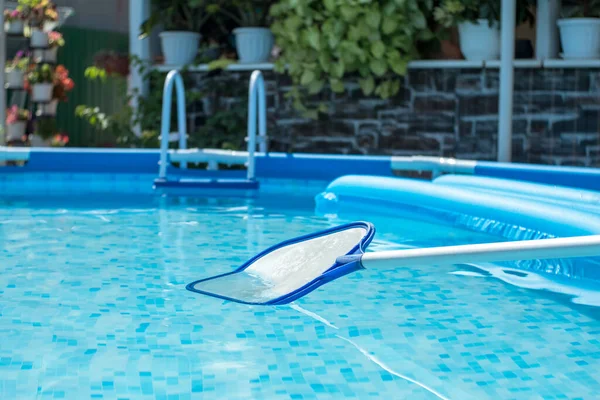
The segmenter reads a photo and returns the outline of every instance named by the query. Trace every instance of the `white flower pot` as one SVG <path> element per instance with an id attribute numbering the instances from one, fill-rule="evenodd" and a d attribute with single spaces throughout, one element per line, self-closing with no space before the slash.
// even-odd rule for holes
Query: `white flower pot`
<path id="1" fill-rule="evenodd" d="M 32 85 L 32 101 L 37 102 L 48 102 L 52 99 L 53 83 L 40 83 Z"/>
<path id="2" fill-rule="evenodd" d="M 24 22 L 21 20 L 16 20 L 14 21 L 6 21 L 5 24 L 4 28 L 6 33 L 8 34 L 19 35 L 23 35 L 24 31 Z"/>
<path id="3" fill-rule="evenodd" d="M 7 87 L 12 88 L 22 88 L 24 85 L 24 71 L 22 71 L 16 68 L 13 68 L 13 69 L 6 71 L 6 79 L 5 77 Z"/>
<path id="4" fill-rule="evenodd" d="M 41 30 L 37 28 L 33 28 L 31 32 L 31 37 L 30 44 L 32 48 L 44 48 L 48 47 L 49 43 L 48 38 L 48 33 Z"/>
<path id="5" fill-rule="evenodd" d="M 458 25 L 460 41 L 460 49 L 466 59 L 470 61 L 483 61 L 499 59 L 500 53 L 500 32 L 498 24 L 494 23 L 490 28 L 488 21 L 484 19 L 479 19 L 476 23 L 468 22 L 464 22 Z"/>
<path id="6" fill-rule="evenodd" d="M 561 19 L 557 21 L 559 29 L 563 53 L 562 56 L 566 59 L 600 59 L 600 18 L 571 18 L 569 19 Z"/>
<path id="7" fill-rule="evenodd" d="M 36 134 L 33 134 L 29 136 L 30 147 L 50 147 L 51 143 L 51 139 L 44 139 L 40 136 Z"/>
<path id="8" fill-rule="evenodd" d="M 7 124 L 7 135 L 6 140 L 9 141 L 15 140 L 19 140 L 25 135 L 26 125 L 26 121 L 18 121 L 12 124 Z"/>
<path id="9" fill-rule="evenodd" d="M 41 49 L 35 49 L 33 53 L 34 60 L 39 63 L 56 63 L 57 59 L 57 57 L 58 47 L 53 47 L 53 48 L 45 50 Z"/>
<path id="10" fill-rule="evenodd" d="M 197 54 L 201 37 L 199 33 L 180 31 L 166 31 L 159 34 L 161 41 L 163 54 L 165 58 L 165 64 L 177 66 L 188 64 L 194 60 Z"/>
<path id="11" fill-rule="evenodd" d="M 44 104 L 40 104 L 38 105 L 38 109 L 36 114 L 39 116 L 55 116 L 57 112 L 58 100 L 54 99 L 49 102 L 51 103 Z"/>
<path id="12" fill-rule="evenodd" d="M 274 37 L 269 28 L 250 27 L 234 29 L 233 33 L 235 34 L 237 52 L 240 63 L 259 63 L 268 61 L 274 44 Z"/>

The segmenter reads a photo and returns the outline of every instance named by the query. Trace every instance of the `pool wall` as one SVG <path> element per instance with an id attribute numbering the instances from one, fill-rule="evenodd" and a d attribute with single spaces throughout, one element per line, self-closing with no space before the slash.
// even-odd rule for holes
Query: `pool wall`
<path id="1" fill-rule="evenodd" d="M 5 166 L 0 168 L 0 175 L 31 173 L 95 173 L 118 174 L 145 174 L 156 177 L 158 173 L 159 149 L 110 149 L 88 148 L 32 148 L 24 150 L 28 155 L 28 161 L 26 165 L 18 167 Z M 384 176 L 393 176 L 399 172 L 392 170 L 392 156 L 377 156 L 270 153 L 266 155 L 258 155 L 256 161 L 256 173 L 258 178 L 314 180 L 330 181 L 339 177 L 352 174 Z M 600 168 L 563 167 L 478 161 L 473 163 L 472 175 L 511 179 L 596 190 L 600 190 Z M 200 169 L 183 170 L 172 167 L 168 172 L 186 176 L 205 177 L 215 173 Z M 241 170 L 218 171 L 221 177 L 243 177 L 246 173 Z"/>

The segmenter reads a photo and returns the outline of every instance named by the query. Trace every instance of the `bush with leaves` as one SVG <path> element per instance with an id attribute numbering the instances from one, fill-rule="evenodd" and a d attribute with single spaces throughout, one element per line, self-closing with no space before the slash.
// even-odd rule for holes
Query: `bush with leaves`
<path id="1" fill-rule="evenodd" d="M 434 13 L 435 19 L 444 26 L 449 27 L 456 26 L 464 22 L 475 22 L 480 19 L 487 20 L 489 25 L 497 24 L 500 19 L 501 9 L 501 0 L 442 0 L 440 5 L 434 9 Z M 531 10 L 536 0 L 517 0 L 517 8 L 516 21 L 517 25 L 526 22 L 532 24 L 535 18 Z"/>
<path id="2" fill-rule="evenodd" d="M 281 0 L 270 9 L 274 22 L 271 27 L 282 53 L 276 64 L 277 72 L 288 72 L 296 87 L 290 94 L 295 97 L 295 106 L 301 110 L 307 110 L 300 100 L 300 88 L 306 89 L 311 94 L 317 94 L 328 84 L 335 93 L 345 92 L 344 82 L 346 78 L 358 75 L 360 86 L 365 95 L 375 94 L 385 99 L 396 94 L 400 87 L 400 77 L 406 74 L 409 62 L 418 56 L 417 46 L 419 42 L 432 40 L 434 36 L 427 23 L 427 16 L 433 8 L 433 0 L 398 1 L 394 0 L 364 1 L 357 0 Z"/>
<path id="3" fill-rule="evenodd" d="M 600 18 L 600 0 L 563 0 L 561 4 L 561 17 L 566 18 Z"/>

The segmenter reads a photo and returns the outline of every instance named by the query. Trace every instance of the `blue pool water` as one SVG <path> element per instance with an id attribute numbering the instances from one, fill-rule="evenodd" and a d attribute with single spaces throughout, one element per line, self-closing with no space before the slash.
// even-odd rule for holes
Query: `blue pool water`
<path id="1" fill-rule="evenodd" d="M 360 218 L 372 221 L 379 230 L 370 250 L 494 241 L 495 237 L 412 220 L 361 216 L 315 215 L 312 196 L 304 195 L 252 199 L 120 197 L 110 195 L 0 199 L 0 399 L 64 398 L 69 399 L 313 399 L 317 398 L 456 399 L 599 399 L 600 321 L 595 307 L 579 304 L 594 297 L 593 292 L 577 291 L 579 297 L 536 289 L 550 287 L 551 281 L 527 271 L 513 271 L 492 266 L 421 266 L 384 270 L 367 270 L 336 280 L 290 305 L 273 307 L 248 306 L 197 295 L 183 289 L 192 280 L 229 271 L 260 250 L 285 239 Z"/>

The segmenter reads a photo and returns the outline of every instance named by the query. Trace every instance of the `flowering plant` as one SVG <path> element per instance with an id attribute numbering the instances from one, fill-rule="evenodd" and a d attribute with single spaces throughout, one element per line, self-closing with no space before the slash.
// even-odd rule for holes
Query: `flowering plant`
<path id="1" fill-rule="evenodd" d="M 30 64 L 29 53 L 23 51 L 19 51 L 12 60 L 8 61 L 6 67 L 6 71 L 8 72 L 15 69 L 22 71 L 26 70 Z"/>
<path id="2" fill-rule="evenodd" d="M 14 10 L 5 10 L 4 13 L 4 20 L 7 22 L 11 22 L 21 20 L 21 21 L 25 19 L 23 14 L 20 10 L 16 9 Z"/>
<path id="3" fill-rule="evenodd" d="M 13 105 L 11 108 L 7 109 L 7 112 L 6 123 L 10 125 L 10 124 L 14 124 L 20 121 L 26 121 L 28 120 L 30 115 L 29 111 L 24 109 L 20 109 L 17 105 Z"/>
<path id="4" fill-rule="evenodd" d="M 61 101 L 67 101 L 66 93 L 70 91 L 74 88 L 74 84 L 73 80 L 69 76 L 69 72 L 64 66 L 60 65 L 56 67 L 54 82 L 53 94 L 52 98 Z"/>
<path id="5" fill-rule="evenodd" d="M 52 68 L 50 64 L 44 63 L 46 64 L 37 65 L 27 76 L 27 84 L 30 85 L 46 83 L 52 83 L 54 80 L 54 73 Z"/>
<path id="6" fill-rule="evenodd" d="M 60 134 L 56 134 L 52 139 L 50 143 L 52 147 L 64 147 L 69 141 L 69 137 L 65 134 L 64 134 L 58 133 Z"/>
<path id="7" fill-rule="evenodd" d="M 19 0 L 19 8 L 25 17 L 30 21 L 30 25 L 35 28 L 43 29 L 46 22 L 57 22 L 59 17 L 56 5 L 49 0 Z"/>
<path id="8" fill-rule="evenodd" d="M 48 39 L 49 47 L 53 48 L 54 47 L 63 47 L 65 43 L 63 36 L 60 32 L 52 31 L 48 33 Z"/>

